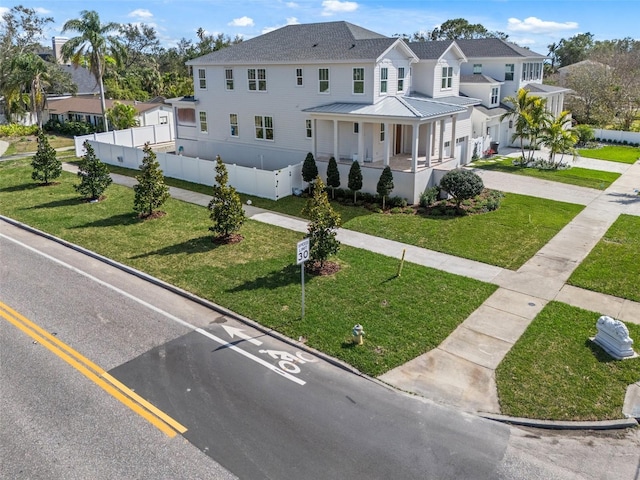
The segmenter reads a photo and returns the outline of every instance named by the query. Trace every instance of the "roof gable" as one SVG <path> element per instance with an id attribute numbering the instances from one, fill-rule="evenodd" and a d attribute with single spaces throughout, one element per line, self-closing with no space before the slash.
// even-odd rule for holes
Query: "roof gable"
<path id="1" fill-rule="evenodd" d="M 398 39 L 385 36 L 344 21 L 308 24 L 290 25 L 189 61 L 187 65 L 225 64 L 236 63 L 280 63 L 310 61 L 370 60 L 374 61 L 395 43 Z"/>

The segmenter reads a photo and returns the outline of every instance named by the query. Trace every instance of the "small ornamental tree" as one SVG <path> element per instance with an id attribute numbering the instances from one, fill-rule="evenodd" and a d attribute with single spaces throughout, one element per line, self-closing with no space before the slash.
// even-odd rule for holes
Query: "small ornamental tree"
<path id="1" fill-rule="evenodd" d="M 238 231 L 246 220 L 240 197 L 234 187 L 228 184 L 228 173 L 225 165 L 219 155 L 216 158 L 216 174 L 215 179 L 216 183 L 213 187 L 213 191 L 212 200 L 209 202 L 208 207 L 213 225 L 208 229 L 215 234 L 217 238 L 228 241 L 232 239 L 232 234 Z"/>
<path id="2" fill-rule="evenodd" d="M 99 200 L 102 194 L 112 182 L 108 167 L 96 157 L 95 152 L 93 148 L 87 140 L 83 145 L 85 149 L 85 153 L 78 165 L 78 171 L 77 175 L 80 179 L 80 184 L 74 186 L 76 191 L 92 200 Z"/>
<path id="3" fill-rule="evenodd" d="M 33 168 L 32 177 L 33 181 L 39 181 L 44 183 L 44 185 L 49 185 L 51 181 L 61 176 L 62 170 L 61 162 L 57 158 L 55 149 L 51 147 L 43 130 L 39 130 L 37 136 L 37 142 L 38 144 L 37 151 L 31 163 Z"/>
<path id="4" fill-rule="evenodd" d="M 484 187 L 482 179 L 475 173 L 469 170 L 458 168 L 446 173 L 440 181 L 440 188 L 449 193 L 455 200 L 457 209 L 460 209 L 460 205 L 462 201 L 473 198 L 478 195 L 483 191 Z"/>
<path id="5" fill-rule="evenodd" d="M 362 190 L 363 182 L 363 178 L 360 166 L 358 162 L 354 161 L 351 166 L 348 177 L 348 188 L 354 192 L 354 204 L 356 203 L 356 199 L 357 191 Z"/>
<path id="6" fill-rule="evenodd" d="M 311 194 L 311 184 L 318 175 L 318 169 L 313 155 L 310 151 L 306 156 L 306 157 L 303 163 L 302 170 L 302 174 L 303 180 L 309 184 L 309 194 Z"/>
<path id="7" fill-rule="evenodd" d="M 334 211 L 330 204 L 321 178 L 318 175 L 312 197 L 308 199 L 302 213 L 307 216 L 310 220 L 306 237 L 310 239 L 310 258 L 321 271 L 327 259 L 330 255 L 337 254 L 340 247 L 340 243 L 336 238 L 337 230 L 341 224 L 341 220 L 339 214 Z"/>
<path id="8" fill-rule="evenodd" d="M 332 200 L 334 197 L 334 190 L 340 186 L 340 175 L 335 157 L 331 156 L 329 161 L 327 169 L 327 186 L 331 187 L 332 195 Z"/>
<path id="9" fill-rule="evenodd" d="M 106 113 L 108 120 L 115 130 L 122 130 L 138 126 L 137 111 L 134 106 L 121 103 L 116 100 L 111 108 L 107 109 Z"/>
<path id="10" fill-rule="evenodd" d="M 163 205 L 169 197 L 169 188 L 165 183 L 163 173 L 157 160 L 156 155 L 152 150 L 148 142 L 144 146 L 143 150 L 145 154 L 140 168 L 141 172 L 136 178 L 139 183 L 133 187 L 135 195 L 134 200 L 134 210 L 138 213 L 140 217 L 148 217 L 152 215 L 156 209 Z"/>
<path id="11" fill-rule="evenodd" d="M 377 184 L 377 192 L 382 198 L 382 209 L 385 210 L 385 198 L 390 194 L 394 187 L 393 178 L 390 166 L 386 166 L 383 170 Z"/>

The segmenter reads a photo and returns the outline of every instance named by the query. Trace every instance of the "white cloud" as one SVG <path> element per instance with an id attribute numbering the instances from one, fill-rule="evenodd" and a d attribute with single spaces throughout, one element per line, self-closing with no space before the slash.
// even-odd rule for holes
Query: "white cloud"
<path id="1" fill-rule="evenodd" d="M 270 27 L 266 27 L 260 32 L 263 34 L 273 31 L 288 25 L 296 25 L 300 24 L 300 23 L 296 17 L 289 17 L 286 19 L 286 23 L 285 25 L 281 25 Z"/>
<path id="2" fill-rule="evenodd" d="M 542 20 L 536 17 L 529 17 L 523 20 L 515 18 L 509 18 L 507 30 L 513 32 L 523 32 L 541 34 L 545 34 L 554 33 L 567 30 L 574 30 L 578 28 L 578 22 L 558 22 Z"/>
<path id="3" fill-rule="evenodd" d="M 322 3 L 323 10 L 321 14 L 323 16 L 331 16 L 335 14 L 340 14 L 344 13 L 353 12 L 358 9 L 358 3 L 350 1 L 328 0 L 324 0 Z"/>
<path id="4" fill-rule="evenodd" d="M 41 7 L 37 7 L 33 9 L 35 10 L 35 12 L 39 14 L 44 15 L 51 13 L 51 10 L 46 9 Z"/>
<path id="5" fill-rule="evenodd" d="M 10 11 L 10 8 L 4 7 L 0 7 L 0 17 L 2 16 Z M 1 18 L 0 20 L 1 22 Z"/>
<path id="6" fill-rule="evenodd" d="M 128 17 L 140 18 L 143 19 L 151 18 L 154 16 L 153 15 L 149 10 L 145 9 L 136 9 L 128 14 Z"/>
<path id="7" fill-rule="evenodd" d="M 300 6 L 295 2 L 287 2 L 286 5 L 287 7 L 292 8 L 297 8 Z"/>
<path id="8" fill-rule="evenodd" d="M 252 18 L 246 16 L 242 16 L 244 17 L 237 18 L 233 20 L 234 21 L 228 23 L 229 26 L 239 27 L 243 27 L 254 26 L 254 22 Z"/>

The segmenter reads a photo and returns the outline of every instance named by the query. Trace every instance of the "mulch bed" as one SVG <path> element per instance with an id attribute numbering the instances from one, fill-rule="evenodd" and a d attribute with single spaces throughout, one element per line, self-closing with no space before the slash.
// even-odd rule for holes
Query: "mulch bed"
<path id="1" fill-rule="evenodd" d="M 317 261 L 312 262 L 307 262 L 305 265 L 305 270 L 313 275 L 324 276 L 332 275 L 338 272 L 341 268 L 339 264 L 335 262 L 331 262 L 325 261 L 323 265 Z"/>
<path id="2" fill-rule="evenodd" d="M 212 238 L 212 242 L 219 245 L 230 244 L 236 244 L 241 242 L 245 238 L 241 234 L 233 233 L 233 234 L 218 236 Z"/>
<path id="3" fill-rule="evenodd" d="M 166 212 L 162 211 L 155 211 L 150 214 L 139 214 L 138 217 L 144 221 L 156 219 L 160 218 L 166 215 Z"/>

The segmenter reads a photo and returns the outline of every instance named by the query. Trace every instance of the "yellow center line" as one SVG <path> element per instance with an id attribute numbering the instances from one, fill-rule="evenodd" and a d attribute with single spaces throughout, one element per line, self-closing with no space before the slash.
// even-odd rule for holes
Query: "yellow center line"
<path id="1" fill-rule="evenodd" d="M 2 302 L 0 302 L 0 316 L 42 345 L 95 383 L 132 410 L 136 412 L 172 439 L 176 435 L 176 431 L 183 433 L 187 431 L 185 427 L 131 390 L 94 363 L 61 341 Z"/>

